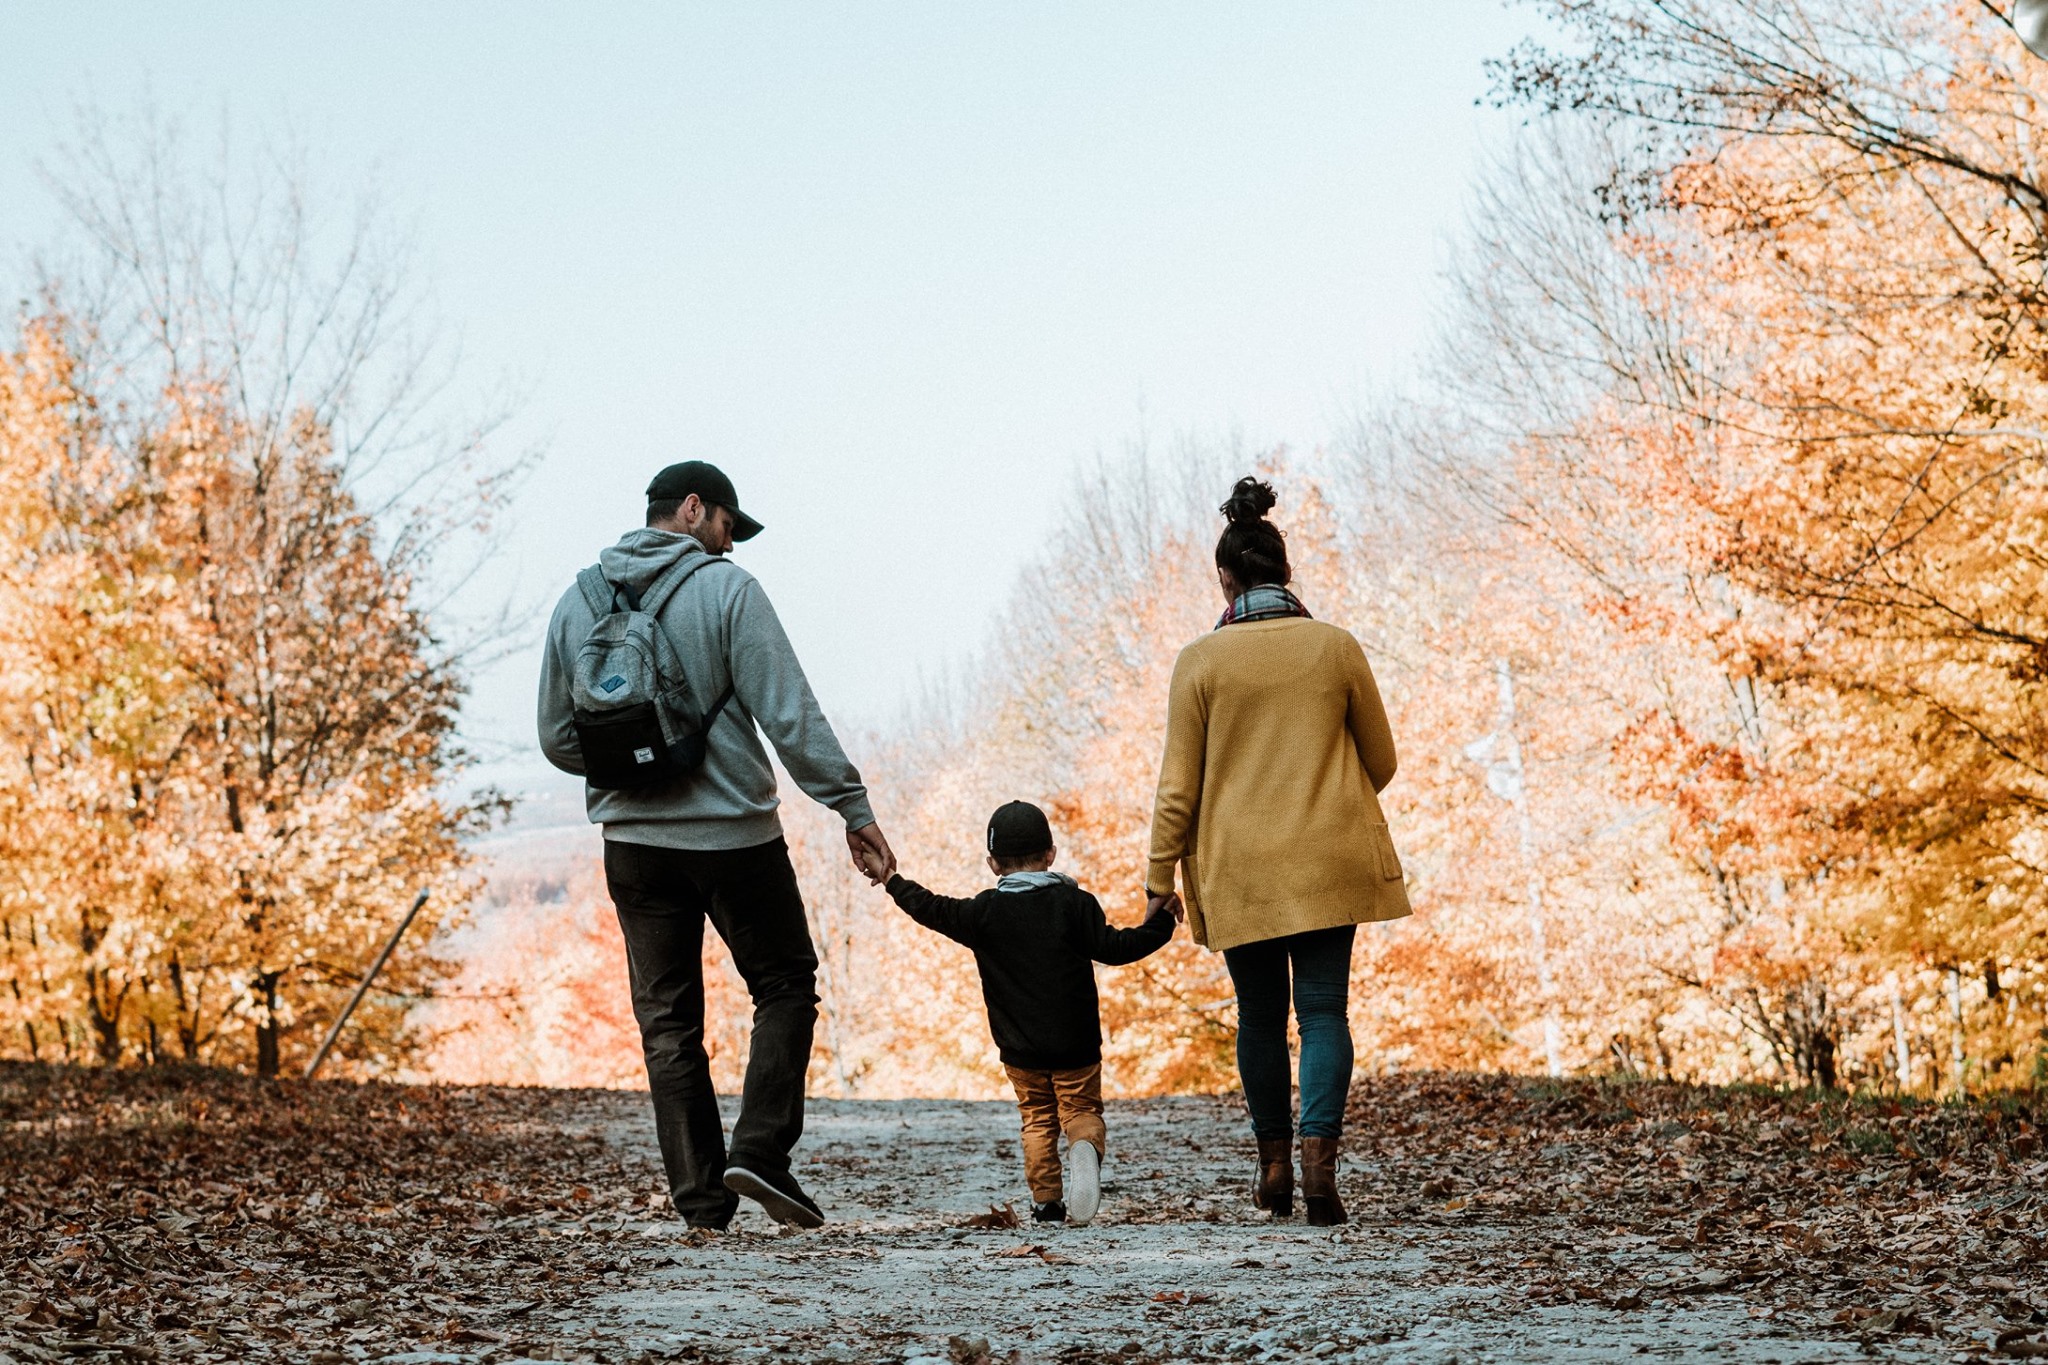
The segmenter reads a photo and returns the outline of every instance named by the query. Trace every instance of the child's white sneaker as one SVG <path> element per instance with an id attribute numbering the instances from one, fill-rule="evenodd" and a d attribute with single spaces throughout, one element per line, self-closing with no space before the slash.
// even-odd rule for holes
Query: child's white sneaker
<path id="1" fill-rule="evenodd" d="M 1072 1142 L 1069 1151 L 1069 1167 L 1066 1198 L 1068 1221 L 1083 1225 L 1090 1223 L 1099 1209 L 1101 1196 L 1100 1170 L 1102 1157 L 1100 1152 L 1091 1141 Z"/>

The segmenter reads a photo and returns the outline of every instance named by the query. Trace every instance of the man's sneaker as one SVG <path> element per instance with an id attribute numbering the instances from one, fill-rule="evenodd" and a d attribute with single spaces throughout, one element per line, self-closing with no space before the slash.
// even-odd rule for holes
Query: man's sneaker
<path id="1" fill-rule="evenodd" d="M 1065 1205 L 1060 1199 L 1033 1203 L 1032 1215 L 1035 1222 L 1046 1223 L 1066 1222 L 1067 1210 Z"/>
<path id="2" fill-rule="evenodd" d="M 806 1229 L 820 1227 L 826 1221 L 817 1204 L 806 1194 L 790 1173 L 762 1173 L 743 1166 L 729 1165 L 725 1170 L 723 1184 L 732 1192 L 755 1200 L 776 1222 Z"/>
<path id="3" fill-rule="evenodd" d="M 1085 1225 L 1091 1221 L 1099 1209 L 1101 1194 L 1100 1175 L 1101 1153 L 1093 1143 L 1085 1140 L 1070 1144 L 1066 1201 L 1073 1222 Z"/>

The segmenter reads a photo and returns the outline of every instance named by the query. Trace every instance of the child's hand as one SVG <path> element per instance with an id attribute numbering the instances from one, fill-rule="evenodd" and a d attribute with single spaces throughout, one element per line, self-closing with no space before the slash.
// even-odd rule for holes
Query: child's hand
<path id="1" fill-rule="evenodd" d="M 872 822 L 856 830 L 847 830 L 846 837 L 851 861 L 857 870 L 866 875 L 872 884 L 881 884 L 896 870 L 895 858 L 878 824 Z"/>
<path id="2" fill-rule="evenodd" d="M 1177 892 L 1165 896 L 1149 895 L 1146 903 L 1148 917 L 1163 908 L 1169 912 L 1177 924 L 1185 922 L 1185 908 Z"/>
<path id="3" fill-rule="evenodd" d="M 858 852 L 862 871 L 874 886 L 886 882 L 889 868 L 887 856 L 872 847 L 864 847 Z"/>

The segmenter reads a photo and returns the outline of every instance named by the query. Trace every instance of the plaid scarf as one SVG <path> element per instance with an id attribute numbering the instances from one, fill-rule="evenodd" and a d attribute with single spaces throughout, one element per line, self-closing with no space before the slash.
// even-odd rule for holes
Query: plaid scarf
<path id="1" fill-rule="evenodd" d="M 1232 624 L 1293 617 L 1314 619 L 1304 605 L 1285 587 L 1270 584 L 1253 587 L 1237 597 L 1217 621 L 1216 629 Z"/>

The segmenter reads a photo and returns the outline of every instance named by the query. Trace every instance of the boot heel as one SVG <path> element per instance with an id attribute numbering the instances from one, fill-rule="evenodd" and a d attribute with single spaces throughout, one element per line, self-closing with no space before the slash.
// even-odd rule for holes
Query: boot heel
<path id="1" fill-rule="evenodd" d="M 1291 1217 L 1293 1212 L 1294 1174 L 1290 1142 L 1284 1139 L 1273 1140 L 1261 1139 L 1257 1141 L 1258 1161 L 1254 1182 L 1253 1201 L 1255 1207 L 1271 1212 L 1276 1219 Z"/>
<path id="2" fill-rule="evenodd" d="M 1313 1226 L 1332 1226 L 1344 1224 L 1348 1219 L 1338 1194 L 1335 1174 L 1339 1148 L 1338 1139 L 1305 1137 L 1301 1141 L 1302 1167 L 1302 1190 L 1307 1222 Z"/>

